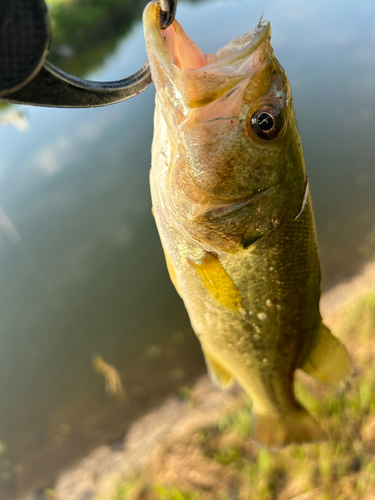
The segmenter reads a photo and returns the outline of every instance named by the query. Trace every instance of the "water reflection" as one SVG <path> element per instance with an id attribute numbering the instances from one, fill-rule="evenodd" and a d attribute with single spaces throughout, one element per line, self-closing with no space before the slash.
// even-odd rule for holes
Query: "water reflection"
<path id="1" fill-rule="evenodd" d="M 131 421 L 191 380 L 204 369 L 200 348 L 191 330 L 183 305 L 170 284 L 151 212 L 148 178 L 152 132 L 153 94 L 152 87 L 137 98 L 108 108 L 87 110 L 61 110 L 21 108 L 31 128 L 21 135 L 11 126 L 0 128 L 0 321 L 1 333 L 0 368 L 0 453 L 5 465 L 0 474 L 0 485 L 5 498 L 29 486 L 44 487 L 52 485 L 58 471 L 96 445 L 119 438 Z M 357 270 L 366 257 L 373 255 L 371 232 L 375 226 L 375 178 L 372 161 L 374 155 L 375 77 L 374 37 L 375 7 L 372 0 L 329 2 L 300 2 L 296 0 L 274 0 L 267 3 L 265 17 L 272 22 L 274 49 L 291 81 L 299 127 L 304 148 L 316 216 L 325 288 Z M 194 4 L 179 4 L 178 17 L 185 29 L 204 51 L 209 52 L 256 25 L 264 6 L 252 0 L 232 3 L 211 1 Z M 101 68 L 85 76 L 102 80 L 121 78 L 135 71 L 146 59 L 141 27 L 138 23 Z M 118 370 L 129 401 L 121 402 L 106 397 L 104 380 L 92 369 L 92 358 L 96 353 Z"/>
<path id="2" fill-rule="evenodd" d="M 18 132 L 22 132 L 26 131 L 29 127 L 29 123 L 27 119 L 26 115 L 22 110 L 17 108 L 14 106 L 10 106 L 3 109 L 0 108 L 1 113 L 0 116 L 0 127 L 8 125 L 13 125 Z"/>

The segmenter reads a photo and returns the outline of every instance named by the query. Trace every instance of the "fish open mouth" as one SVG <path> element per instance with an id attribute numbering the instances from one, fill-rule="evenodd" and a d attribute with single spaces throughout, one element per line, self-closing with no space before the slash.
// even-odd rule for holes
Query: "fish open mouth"
<path id="1" fill-rule="evenodd" d="M 143 17 L 144 29 L 153 79 L 157 87 L 165 85 L 168 81 L 180 92 L 185 103 L 188 107 L 198 107 L 212 101 L 258 70 L 270 52 L 270 26 L 268 22 L 261 22 L 251 31 L 238 37 L 215 53 L 205 55 L 190 39 L 176 20 L 165 30 L 160 30 L 160 8 L 157 3 L 153 2 L 146 7 Z"/>

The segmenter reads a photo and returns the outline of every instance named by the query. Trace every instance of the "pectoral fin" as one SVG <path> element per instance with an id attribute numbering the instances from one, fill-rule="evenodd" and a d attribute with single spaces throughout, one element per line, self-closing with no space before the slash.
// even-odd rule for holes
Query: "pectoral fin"
<path id="1" fill-rule="evenodd" d="M 325 325 L 321 321 L 312 345 L 311 349 L 302 366 L 301 369 L 319 381 L 327 385 L 337 389 L 346 380 L 350 377 L 352 369 L 352 363 L 345 347 L 337 338 L 333 336 L 329 329 Z"/>
<path id="2" fill-rule="evenodd" d="M 213 383 L 223 388 L 227 388 L 231 385 L 233 381 L 233 377 L 227 370 L 209 351 L 206 347 L 202 346 L 202 348 L 204 355 L 209 375 Z"/>
<path id="3" fill-rule="evenodd" d="M 198 261 L 189 258 L 189 263 L 193 266 L 202 284 L 214 300 L 227 309 L 242 311 L 243 309 L 242 299 L 240 294 L 230 277 L 225 270 L 216 256 L 208 252 Z"/>

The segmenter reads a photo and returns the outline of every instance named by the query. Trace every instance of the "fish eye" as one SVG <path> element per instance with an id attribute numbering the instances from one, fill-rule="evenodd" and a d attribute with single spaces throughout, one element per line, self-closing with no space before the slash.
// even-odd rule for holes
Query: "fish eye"
<path id="1" fill-rule="evenodd" d="M 282 120 L 280 110 L 275 106 L 266 106 L 259 109 L 252 115 L 251 120 L 251 127 L 256 134 L 261 138 L 265 140 L 268 140 L 276 138 L 282 128 Z"/>

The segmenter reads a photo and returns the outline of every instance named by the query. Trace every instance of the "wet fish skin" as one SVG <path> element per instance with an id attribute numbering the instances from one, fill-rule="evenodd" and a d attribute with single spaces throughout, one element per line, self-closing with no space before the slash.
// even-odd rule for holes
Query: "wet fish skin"
<path id="1" fill-rule="evenodd" d="M 253 437 L 260 445 L 275 448 L 294 442 L 311 442 L 323 440 L 326 434 L 295 398 L 293 384 L 295 370 L 301 368 L 323 382 L 336 387 L 350 374 L 351 364 L 346 350 L 322 322 L 319 311 L 320 287 L 320 269 L 312 209 L 300 140 L 295 121 L 288 81 L 270 46 L 270 28 L 268 23 L 259 24 L 251 33 L 238 38 L 216 53 L 206 56 L 189 40 L 177 22 L 161 33 L 158 27 L 158 6 L 150 3 L 144 14 L 146 45 L 156 92 L 155 125 L 150 179 L 154 213 L 171 277 L 187 308 L 192 325 L 200 341 L 211 377 L 224 387 L 237 380 L 253 400 Z M 275 139 L 267 140 L 258 137 L 250 123 L 254 113 L 269 105 L 280 112 L 280 129 Z"/>

